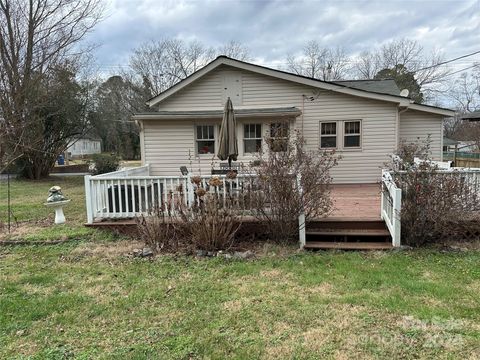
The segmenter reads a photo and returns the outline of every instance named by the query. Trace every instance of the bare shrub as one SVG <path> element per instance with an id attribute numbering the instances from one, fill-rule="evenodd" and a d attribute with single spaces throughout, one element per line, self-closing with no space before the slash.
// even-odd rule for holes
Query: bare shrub
<path id="1" fill-rule="evenodd" d="M 479 214 L 480 208 L 480 185 L 470 174 L 457 171 L 441 171 L 429 160 L 417 164 L 413 164 L 413 156 L 418 156 L 416 149 L 422 149 L 424 154 L 429 154 L 429 144 L 426 142 L 421 145 L 408 143 L 401 153 L 410 155 L 411 159 L 407 156 L 408 161 L 402 161 L 401 167 L 403 170 L 394 173 L 395 182 L 402 190 L 402 207 L 401 211 L 402 243 L 411 246 L 420 246 L 439 241 L 456 240 L 470 240 L 474 237 L 480 236 Z"/>
<path id="2" fill-rule="evenodd" d="M 150 247 L 155 254 L 161 253 L 178 252 L 182 247 L 180 234 L 173 221 L 172 217 L 169 212 L 162 211 L 161 209 L 157 209 L 150 214 L 146 216 L 143 215 L 136 218 L 137 227 L 140 239 L 144 241 L 146 246 Z"/>
<path id="3" fill-rule="evenodd" d="M 214 251 L 230 249 L 235 239 L 235 235 L 241 225 L 240 219 L 236 214 L 235 204 L 231 197 L 222 199 L 223 189 L 223 182 L 217 177 L 210 178 L 205 184 L 200 176 L 192 176 L 192 189 L 194 193 L 193 203 L 188 206 L 182 201 L 185 189 L 181 186 L 177 187 L 178 197 L 174 197 L 171 193 L 167 195 L 166 205 L 148 215 L 137 218 L 137 223 L 141 239 L 156 253 L 169 252 L 192 253 L 197 250 Z"/>
<path id="4" fill-rule="evenodd" d="M 259 175 L 252 187 L 250 196 L 251 200 L 252 212 L 257 219 L 266 222 L 271 240 L 283 243 L 298 240 L 298 217 L 303 211 L 307 220 L 327 215 L 331 210 L 333 205 L 330 195 L 330 188 L 331 180 L 330 171 L 337 163 L 337 158 L 333 152 L 307 151 L 304 147 L 304 141 L 298 132 L 279 143 L 277 140 L 267 139 L 271 150 L 262 155 L 255 161 L 255 171 Z"/>
<path id="5" fill-rule="evenodd" d="M 235 239 L 235 235 L 241 224 L 239 216 L 235 215 L 234 209 L 230 201 L 222 202 L 217 192 L 204 194 L 204 188 L 199 188 L 196 192 L 202 196 L 198 196 L 198 205 L 193 207 L 183 207 L 179 212 L 179 217 L 180 221 L 178 224 L 182 235 L 188 242 L 190 250 L 202 250 L 209 251 L 228 250 L 232 245 Z"/>

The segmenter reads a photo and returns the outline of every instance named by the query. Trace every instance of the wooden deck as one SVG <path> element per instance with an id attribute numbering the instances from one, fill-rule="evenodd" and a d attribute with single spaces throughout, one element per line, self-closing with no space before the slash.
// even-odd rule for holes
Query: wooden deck
<path id="1" fill-rule="evenodd" d="M 381 189 L 380 184 L 351 184 L 347 185 L 332 185 L 332 196 L 334 203 L 334 209 L 331 215 L 325 219 L 332 220 L 342 219 L 349 220 L 364 221 L 381 220 L 380 215 Z"/>
<path id="2" fill-rule="evenodd" d="M 306 229 L 307 240 L 305 248 L 316 249 L 374 250 L 388 249 L 392 248 L 389 232 L 380 216 L 380 193 L 381 189 L 379 184 L 362 184 L 358 185 L 332 185 L 332 196 L 334 204 L 334 209 L 328 217 L 310 220 L 307 224 Z M 95 222 L 86 226 L 110 228 L 123 233 L 134 233 L 136 229 L 135 219 L 118 219 L 109 221 Z M 257 218 L 247 216 L 242 219 L 244 223 L 258 223 Z"/>

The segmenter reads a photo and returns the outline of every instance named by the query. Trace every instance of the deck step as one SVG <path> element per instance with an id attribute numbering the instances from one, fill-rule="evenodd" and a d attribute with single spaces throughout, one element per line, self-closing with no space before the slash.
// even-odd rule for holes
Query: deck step
<path id="1" fill-rule="evenodd" d="M 332 228 L 324 229 L 308 229 L 307 227 L 306 234 L 307 236 L 311 235 L 312 236 L 369 236 L 367 237 L 382 236 L 380 237 L 390 236 L 388 229 L 384 228 L 375 229 L 353 228 L 354 229 L 347 228 L 339 229 L 341 228 L 330 229 Z"/>
<path id="2" fill-rule="evenodd" d="M 305 245 L 305 249 L 329 249 L 352 250 L 387 250 L 393 248 L 392 244 L 387 242 L 307 242 Z"/>
<path id="3" fill-rule="evenodd" d="M 375 220 L 369 219 L 371 220 L 343 219 L 336 219 L 330 220 L 327 218 L 325 219 L 312 221 L 307 223 L 307 229 L 315 230 L 332 229 L 381 229 L 385 229 L 385 221 L 376 219 Z"/>

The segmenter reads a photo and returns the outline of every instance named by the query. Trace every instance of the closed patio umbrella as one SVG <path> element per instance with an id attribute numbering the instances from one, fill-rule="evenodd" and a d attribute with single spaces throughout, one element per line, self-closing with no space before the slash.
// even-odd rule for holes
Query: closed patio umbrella
<path id="1" fill-rule="evenodd" d="M 236 122 L 232 102 L 229 97 L 225 105 L 223 118 L 220 130 L 219 139 L 219 149 L 217 155 L 220 160 L 228 160 L 229 167 L 231 168 L 231 164 L 232 160 L 236 162 L 238 155 L 238 149 L 236 133 Z"/>

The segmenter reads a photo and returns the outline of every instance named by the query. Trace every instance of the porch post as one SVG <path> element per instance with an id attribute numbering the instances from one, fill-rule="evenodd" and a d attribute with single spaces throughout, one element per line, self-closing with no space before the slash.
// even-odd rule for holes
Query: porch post
<path id="1" fill-rule="evenodd" d="M 297 190 L 299 193 L 302 204 L 301 205 L 301 211 L 298 218 L 299 224 L 299 241 L 300 249 L 304 249 L 306 241 L 306 229 L 305 216 L 303 204 L 303 189 L 301 183 L 301 174 L 297 174 L 297 179 L 296 177 L 297 185 Z"/>
<path id="2" fill-rule="evenodd" d="M 91 175 L 86 175 L 85 177 L 84 175 L 85 193 L 86 204 L 87 220 L 87 224 L 92 224 L 93 222 L 93 211 L 92 207 L 91 188 Z"/>
<path id="3" fill-rule="evenodd" d="M 394 188 L 392 196 L 393 200 L 392 223 L 394 231 L 392 238 L 392 245 L 395 247 L 401 247 L 401 198 L 402 190 L 398 188 Z"/>

